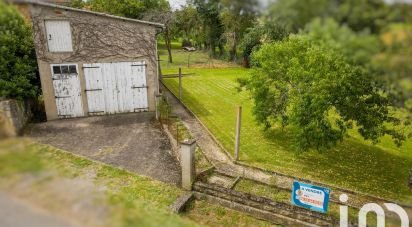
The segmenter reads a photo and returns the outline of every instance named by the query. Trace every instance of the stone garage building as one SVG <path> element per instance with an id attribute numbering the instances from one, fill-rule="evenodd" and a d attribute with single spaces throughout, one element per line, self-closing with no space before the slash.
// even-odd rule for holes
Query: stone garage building
<path id="1" fill-rule="evenodd" d="M 27 20 L 32 23 L 34 41 L 37 57 L 47 118 L 49 120 L 111 114 L 149 111 L 153 113 L 156 109 L 156 96 L 159 91 L 158 69 L 156 36 L 162 31 L 163 25 L 155 23 L 125 18 L 36 1 L 24 0 L 15 0 L 14 2 Z"/>

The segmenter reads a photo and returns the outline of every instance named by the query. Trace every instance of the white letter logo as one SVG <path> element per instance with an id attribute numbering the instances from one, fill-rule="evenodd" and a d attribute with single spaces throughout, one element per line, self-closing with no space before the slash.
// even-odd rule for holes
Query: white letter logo
<path id="1" fill-rule="evenodd" d="M 379 205 L 375 203 L 368 203 L 361 208 L 359 212 L 359 227 L 367 227 L 367 215 L 370 211 L 376 213 L 377 217 L 377 227 L 385 227 L 385 212 L 383 208 Z M 401 223 L 401 227 L 409 227 L 409 218 L 406 212 L 403 208 L 396 204 L 390 203 L 385 203 L 386 210 L 396 213 L 400 217 Z M 340 227 L 348 227 L 348 206 L 340 206 Z M 345 194 L 341 194 L 339 199 L 342 203 L 346 203 L 348 200 L 348 196 Z"/>

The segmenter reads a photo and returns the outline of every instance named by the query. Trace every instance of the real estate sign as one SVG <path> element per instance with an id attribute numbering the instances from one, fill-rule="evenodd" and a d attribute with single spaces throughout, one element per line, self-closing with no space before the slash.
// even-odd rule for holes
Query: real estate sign
<path id="1" fill-rule="evenodd" d="M 299 182 L 295 181 L 293 184 L 292 195 L 292 204 L 301 207 L 315 211 L 325 213 L 327 213 L 330 194 L 330 189 Z"/>

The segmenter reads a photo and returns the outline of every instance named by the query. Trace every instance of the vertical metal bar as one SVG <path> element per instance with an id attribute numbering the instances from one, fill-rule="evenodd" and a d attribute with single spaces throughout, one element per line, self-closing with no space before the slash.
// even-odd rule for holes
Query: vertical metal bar
<path id="1" fill-rule="evenodd" d="M 241 125 L 242 112 L 242 108 L 240 105 L 237 109 L 237 115 L 236 130 L 235 147 L 235 160 L 239 160 L 240 141 Z"/>
<path id="2" fill-rule="evenodd" d="M 179 99 L 182 103 L 182 70 L 183 69 L 179 68 Z"/>

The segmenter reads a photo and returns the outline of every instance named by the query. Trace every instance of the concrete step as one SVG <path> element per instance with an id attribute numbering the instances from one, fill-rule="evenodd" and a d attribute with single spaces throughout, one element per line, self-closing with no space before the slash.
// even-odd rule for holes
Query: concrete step
<path id="1" fill-rule="evenodd" d="M 196 181 L 193 188 L 195 192 L 195 197 L 198 199 L 203 199 L 213 203 L 215 203 L 225 207 L 247 213 L 259 219 L 266 220 L 275 224 L 287 226 L 333 226 L 333 223 L 338 223 L 329 216 L 287 204 L 286 203 L 276 202 L 267 198 L 261 197 L 219 186 Z"/>

